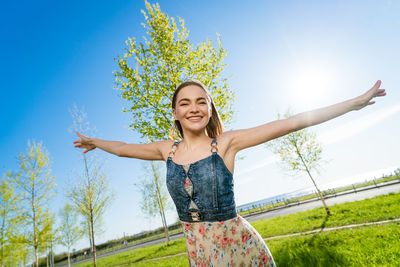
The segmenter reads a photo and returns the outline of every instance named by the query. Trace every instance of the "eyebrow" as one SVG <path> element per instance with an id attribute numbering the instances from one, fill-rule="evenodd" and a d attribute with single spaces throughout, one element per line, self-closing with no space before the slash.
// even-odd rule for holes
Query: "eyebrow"
<path id="1" fill-rule="evenodd" d="M 184 98 L 178 101 L 179 104 L 181 101 L 190 101 L 190 99 L 186 98 Z M 203 97 L 198 97 L 196 100 L 198 101 L 199 100 L 207 100 Z"/>

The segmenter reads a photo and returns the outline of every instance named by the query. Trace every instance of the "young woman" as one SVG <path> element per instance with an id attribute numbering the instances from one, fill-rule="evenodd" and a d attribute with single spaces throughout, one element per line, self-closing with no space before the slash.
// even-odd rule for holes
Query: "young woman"
<path id="1" fill-rule="evenodd" d="M 121 157 L 128 157 L 149 160 L 165 160 L 167 168 L 167 187 L 176 207 L 184 232 L 190 266 L 275 266 L 273 258 L 268 248 L 259 234 L 246 220 L 236 213 L 236 207 L 234 198 L 233 185 L 234 162 L 235 156 L 240 150 L 261 144 L 292 132 L 327 121 L 353 110 L 357 110 L 376 102 L 371 100 L 375 97 L 386 95 L 385 90 L 379 88 L 381 84 L 380 80 L 368 91 L 357 97 L 334 105 L 295 115 L 289 118 L 274 121 L 252 128 L 223 132 L 221 121 L 209 91 L 201 82 L 194 80 L 189 80 L 178 86 L 172 98 L 172 110 L 175 121 L 172 130 L 182 139 L 179 141 L 167 140 L 144 144 L 129 144 L 117 141 L 108 141 L 86 137 L 79 133 L 80 140 L 74 141 L 75 147 L 86 149 L 83 153 L 98 148 Z"/>

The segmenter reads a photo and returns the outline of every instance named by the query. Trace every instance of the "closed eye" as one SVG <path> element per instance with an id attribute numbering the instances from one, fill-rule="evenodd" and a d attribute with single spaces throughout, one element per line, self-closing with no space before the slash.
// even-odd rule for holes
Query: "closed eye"
<path id="1" fill-rule="evenodd" d="M 186 103 L 182 103 L 181 106 L 183 106 L 188 105 Z M 203 101 L 204 102 L 200 102 L 200 104 L 207 104 L 207 103 Z"/>

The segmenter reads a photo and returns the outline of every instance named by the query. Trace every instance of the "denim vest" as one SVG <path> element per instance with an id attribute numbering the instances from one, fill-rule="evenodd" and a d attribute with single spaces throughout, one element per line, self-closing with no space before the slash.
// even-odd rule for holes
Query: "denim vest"
<path id="1" fill-rule="evenodd" d="M 195 162 L 191 163 L 187 175 L 193 186 L 193 193 L 190 197 L 184 187 L 184 182 L 186 177 L 186 173 L 182 165 L 176 163 L 171 159 L 180 141 L 175 142 L 166 163 L 167 167 L 167 173 L 166 182 L 168 190 L 175 204 L 178 214 L 180 220 L 186 222 L 211 221 L 224 221 L 233 218 L 237 216 L 234 195 L 233 177 L 231 173 L 227 168 L 223 160 L 217 152 L 217 139 L 213 138 L 211 145 L 211 155 Z M 198 209 L 189 208 L 190 200 L 194 201 Z"/>

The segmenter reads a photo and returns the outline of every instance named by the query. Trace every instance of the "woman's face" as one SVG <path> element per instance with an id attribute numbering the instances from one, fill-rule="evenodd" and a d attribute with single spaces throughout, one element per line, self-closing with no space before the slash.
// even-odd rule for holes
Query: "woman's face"
<path id="1" fill-rule="evenodd" d="M 212 115 L 211 106 L 205 91 L 200 87 L 196 85 L 188 85 L 179 91 L 176 99 L 175 108 L 173 112 L 175 120 L 179 120 L 181 124 L 183 130 L 196 131 L 194 132 L 204 131 Z"/>

